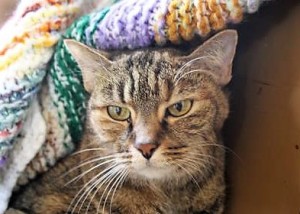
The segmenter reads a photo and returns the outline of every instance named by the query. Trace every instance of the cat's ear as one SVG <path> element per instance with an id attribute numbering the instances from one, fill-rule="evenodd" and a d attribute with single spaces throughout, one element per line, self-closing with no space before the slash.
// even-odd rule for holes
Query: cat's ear
<path id="1" fill-rule="evenodd" d="M 107 69 L 112 63 L 108 58 L 109 54 L 103 51 L 99 51 L 89 47 L 81 43 L 74 40 L 68 39 L 64 39 L 64 43 L 71 54 L 75 60 L 78 64 L 79 68 L 81 69 L 83 80 L 84 86 L 87 92 L 92 92 L 94 87 L 95 81 L 95 75 L 97 74 L 105 79 L 106 76 L 109 75 Z"/>
<path id="2" fill-rule="evenodd" d="M 181 58 L 186 64 L 191 61 L 191 65 L 194 69 L 198 69 L 203 67 L 213 74 L 217 79 L 218 83 L 222 86 L 228 84 L 231 79 L 232 73 L 232 64 L 236 49 L 237 42 L 238 38 L 237 32 L 234 30 L 226 30 L 217 34 L 205 42 L 199 47 L 195 50 L 189 55 Z"/>

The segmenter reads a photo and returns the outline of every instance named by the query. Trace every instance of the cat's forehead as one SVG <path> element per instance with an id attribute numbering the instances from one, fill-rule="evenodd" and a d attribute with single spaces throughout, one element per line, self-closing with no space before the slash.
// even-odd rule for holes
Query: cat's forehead
<path id="1" fill-rule="evenodd" d="M 176 68 L 176 62 L 175 64 L 174 59 L 168 51 L 160 51 L 148 49 L 149 50 L 140 50 L 121 54 L 114 57 L 114 62 L 115 60 L 114 67 L 117 68 L 122 69 L 130 71 L 133 69 L 138 69 L 142 73 L 148 72 L 152 70 L 156 72 L 160 71 L 160 73 L 170 72 L 175 66 Z"/>
<path id="2" fill-rule="evenodd" d="M 113 58 L 112 68 L 108 68 L 108 70 L 112 69 L 111 75 L 113 75 L 112 81 L 102 81 L 97 84 L 96 89 L 93 94 L 94 98 L 93 100 L 97 102 L 120 103 L 134 105 L 135 107 L 143 112 L 147 112 L 151 111 L 158 106 L 161 101 L 170 98 L 174 68 L 172 62 L 168 53 L 155 51 L 136 51 L 129 54 L 122 54 Z"/>
<path id="3" fill-rule="evenodd" d="M 180 76 L 177 75 L 182 65 L 176 57 L 181 55 L 179 53 L 161 50 L 143 50 L 141 51 L 135 51 L 127 53 L 123 53 L 113 56 L 111 67 L 107 68 L 109 81 L 105 80 L 100 76 L 97 77 L 101 80 L 96 86 L 96 90 L 93 94 L 97 99 L 93 100 L 103 101 L 107 104 L 113 103 L 120 104 L 118 103 L 134 105 L 143 112 L 149 112 L 156 108 L 163 102 L 164 103 L 169 102 L 173 95 L 179 98 L 180 94 L 177 94 L 184 89 L 185 94 L 190 91 L 194 91 L 194 89 L 198 84 L 194 84 L 194 80 L 181 82 L 185 84 L 176 84 Z"/>

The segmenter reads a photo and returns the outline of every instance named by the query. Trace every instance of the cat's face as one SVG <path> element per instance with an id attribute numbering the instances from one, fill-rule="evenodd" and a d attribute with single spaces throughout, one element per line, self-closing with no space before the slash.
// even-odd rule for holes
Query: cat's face
<path id="1" fill-rule="evenodd" d="M 104 148 L 101 152 L 106 155 L 112 155 L 114 159 L 113 163 L 134 179 L 158 179 L 189 178 L 196 174 L 209 172 L 216 163 L 223 161 L 223 157 L 219 157 L 217 136 L 229 111 L 227 99 L 221 88 L 231 79 L 231 65 L 235 50 L 236 42 L 236 33 L 232 31 L 226 31 L 214 37 L 188 56 L 176 56 L 173 52 L 162 49 L 139 51 L 112 57 L 100 55 L 87 48 L 72 41 L 66 43 L 82 70 L 85 87 L 92 94 L 89 103 L 89 114 L 88 119 L 93 135 L 93 146 Z M 79 59 L 76 52 L 79 48 L 81 54 Z"/>

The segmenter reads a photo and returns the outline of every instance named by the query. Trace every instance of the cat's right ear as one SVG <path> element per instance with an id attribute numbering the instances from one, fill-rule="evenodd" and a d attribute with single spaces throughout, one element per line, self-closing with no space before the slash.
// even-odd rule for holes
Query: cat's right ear
<path id="1" fill-rule="evenodd" d="M 108 58 L 109 56 L 107 52 L 101 51 L 96 50 L 81 43 L 74 40 L 69 39 L 65 39 L 64 42 L 65 45 L 75 60 L 78 64 L 79 68 L 81 69 L 83 80 L 84 86 L 87 92 L 91 93 L 93 91 L 95 83 L 95 76 L 96 74 L 103 77 L 105 80 L 108 74 L 107 69 L 112 63 Z"/>

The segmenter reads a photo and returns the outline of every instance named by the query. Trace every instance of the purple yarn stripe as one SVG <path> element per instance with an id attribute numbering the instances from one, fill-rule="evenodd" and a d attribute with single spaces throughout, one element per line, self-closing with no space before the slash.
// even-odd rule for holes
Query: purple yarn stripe
<path id="1" fill-rule="evenodd" d="M 146 1 L 146 3 L 143 7 L 142 9 L 142 13 L 143 15 L 141 17 L 140 23 L 143 23 L 145 27 L 143 28 L 142 29 L 142 37 L 149 40 L 144 40 L 145 43 L 142 44 L 143 47 L 149 44 L 149 43 L 153 43 L 154 39 L 154 33 L 150 27 L 149 26 L 150 23 L 149 22 L 151 15 L 154 9 L 159 1 L 159 0 L 155 1 Z"/>
<path id="2" fill-rule="evenodd" d="M 7 157 L 5 156 L 0 156 L 0 168 L 4 167 L 5 164 L 7 160 Z"/>
<path id="3" fill-rule="evenodd" d="M 111 36 L 109 35 L 111 31 L 111 29 L 105 29 L 105 26 L 109 25 L 106 23 L 115 16 L 114 17 L 114 18 L 118 18 L 119 16 L 120 7 L 121 3 L 117 3 L 117 4 L 111 7 L 109 12 L 107 13 L 105 18 L 100 22 L 96 31 L 94 34 L 94 42 L 96 46 L 96 48 L 101 49 L 108 49 L 114 44 L 110 45 L 110 44 L 115 41 L 111 41 Z"/>
<path id="4" fill-rule="evenodd" d="M 154 0 L 148 1 L 140 0 L 138 1 L 123 1 L 113 6 L 103 20 L 99 24 L 98 28 L 94 35 L 95 35 L 94 40 L 97 48 L 102 49 L 113 49 L 128 48 L 130 49 L 148 46 L 153 44 L 155 34 L 151 25 L 150 21 L 154 14 L 153 14 L 161 0 Z"/>

